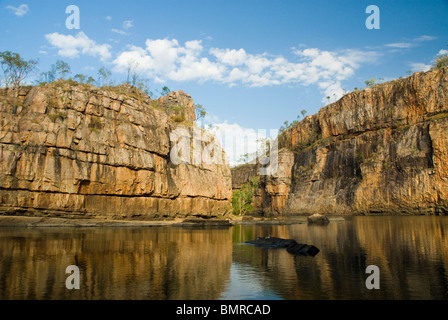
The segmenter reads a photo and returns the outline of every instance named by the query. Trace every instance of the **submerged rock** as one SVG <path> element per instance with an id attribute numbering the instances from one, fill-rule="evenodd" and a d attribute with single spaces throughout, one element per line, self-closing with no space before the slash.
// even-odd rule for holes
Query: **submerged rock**
<path id="1" fill-rule="evenodd" d="M 282 248 L 286 248 L 287 252 L 294 254 L 306 255 L 311 256 L 315 256 L 320 250 L 316 247 L 314 245 L 302 244 L 297 243 L 294 239 L 285 239 L 273 237 L 258 237 L 257 239 L 248 241 L 245 243 L 258 246 L 265 247 Z"/>

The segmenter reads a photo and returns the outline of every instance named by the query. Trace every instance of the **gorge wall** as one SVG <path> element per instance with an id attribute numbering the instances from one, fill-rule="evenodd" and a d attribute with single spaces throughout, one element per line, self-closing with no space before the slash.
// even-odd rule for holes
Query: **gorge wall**
<path id="1" fill-rule="evenodd" d="M 129 86 L 101 88 L 64 81 L 58 81 L 50 84 L 16 89 L 0 89 L 0 214 L 76 217 L 100 217 L 134 219 L 150 219 L 163 217 L 204 216 L 225 215 L 230 209 L 231 191 L 231 177 L 225 154 L 220 147 L 215 148 L 215 155 L 223 160 L 218 163 L 187 162 L 173 163 L 170 158 L 170 151 L 177 142 L 170 134 L 179 129 L 193 136 L 195 115 L 192 97 L 181 91 L 172 92 L 156 101 Z"/>
<path id="2" fill-rule="evenodd" d="M 279 138 L 278 169 L 275 174 L 260 176 L 260 188 L 254 199 L 256 212 L 267 215 L 310 214 L 316 213 L 337 214 L 448 214 L 448 70 L 443 68 L 424 72 L 416 73 L 411 76 L 347 94 L 337 101 L 322 108 L 317 114 L 309 116 L 293 127 L 286 130 Z M 232 177 L 244 176 L 244 168 L 234 168 Z"/>

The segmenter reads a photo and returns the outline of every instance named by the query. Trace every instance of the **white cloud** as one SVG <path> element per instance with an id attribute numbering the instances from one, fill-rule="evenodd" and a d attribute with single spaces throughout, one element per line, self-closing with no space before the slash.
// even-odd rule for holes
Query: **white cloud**
<path id="1" fill-rule="evenodd" d="M 413 44 L 409 42 L 402 42 L 398 43 L 393 43 L 387 44 L 384 46 L 395 48 L 409 48 L 413 46 L 415 44 Z"/>
<path id="2" fill-rule="evenodd" d="M 224 49 L 212 48 L 211 50 L 210 48 L 210 53 L 216 57 L 220 61 L 224 64 L 230 65 L 231 66 L 235 66 L 239 65 L 244 64 L 247 58 L 247 55 L 244 49 L 235 50 L 235 49 L 229 50 L 231 49 Z"/>
<path id="3" fill-rule="evenodd" d="M 424 63 L 410 63 L 411 69 L 414 72 L 425 71 L 425 72 L 431 69 L 432 65 Z M 443 55 L 448 54 L 448 50 L 444 49 L 441 49 L 434 57 L 432 62 L 434 63 L 439 56 Z"/>
<path id="4" fill-rule="evenodd" d="M 212 62 L 207 58 L 201 56 L 203 48 L 200 40 L 187 41 L 182 47 L 176 39 L 159 39 L 155 40 L 147 39 L 145 48 L 133 46 L 120 54 L 114 61 L 115 67 L 115 71 L 122 72 L 126 72 L 130 62 L 137 63 L 139 71 L 151 77 L 156 78 L 158 82 L 162 82 L 167 79 L 178 81 L 184 81 L 197 80 L 201 81 L 210 80 L 219 80 L 225 68 L 217 63 Z"/>
<path id="5" fill-rule="evenodd" d="M 422 36 L 415 38 L 414 41 L 429 41 L 437 39 L 438 38 L 434 36 L 422 35 Z"/>
<path id="6" fill-rule="evenodd" d="M 132 27 L 133 27 L 133 20 L 127 20 L 125 21 L 124 21 L 122 25 L 123 29 L 127 30 L 128 29 Z"/>
<path id="7" fill-rule="evenodd" d="M 281 56 L 270 56 L 266 54 L 249 54 L 243 49 L 231 49 L 211 48 L 208 52 L 204 52 L 202 44 L 200 40 L 187 41 L 183 46 L 175 39 L 147 39 L 145 48 L 137 47 L 122 52 L 115 61 L 117 67 L 127 66 L 123 58 L 127 56 L 132 56 L 138 52 L 139 58 L 148 57 L 145 69 L 160 77 L 167 77 L 171 80 L 190 80 L 195 79 L 214 80 L 231 84 L 239 81 L 250 86 L 258 86 L 275 85 L 293 82 L 304 84 L 315 83 L 322 79 L 327 80 L 332 78 L 336 81 L 344 80 L 352 76 L 360 64 L 376 58 L 377 54 L 373 52 L 349 51 L 339 52 L 322 51 L 316 48 L 295 51 L 296 56 L 302 61 L 292 62 Z"/>
<path id="8" fill-rule="evenodd" d="M 12 11 L 16 16 L 23 16 L 29 12 L 29 8 L 27 4 L 22 4 L 17 7 L 15 7 L 10 5 L 5 8 L 8 9 Z"/>
<path id="9" fill-rule="evenodd" d="M 118 34 L 122 35 L 126 35 L 129 33 L 125 31 L 124 30 L 128 30 L 129 28 L 133 27 L 133 20 L 127 20 L 122 23 L 122 28 L 123 30 L 119 29 L 112 28 L 111 31 Z M 110 17 L 108 18 L 111 18 L 107 20 L 109 20 L 112 18 Z"/>
<path id="10" fill-rule="evenodd" d="M 54 33 L 44 35 L 48 41 L 55 47 L 59 49 L 58 54 L 62 56 L 72 58 L 79 57 L 80 54 L 85 54 L 96 57 L 97 55 L 101 61 L 105 61 L 111 57 L 110 49 L 110 45 L 106 44 L 98 44 L 94 41 L 88 38 L 89 37 L 82 32 L 79 32 L 76 36 L 60 34 L 56 32 Z"/>
<path id="11" fill-rule="evenodd" d="M 437 37 L 433 36 L 426 35 L 422 35 L 415 38 L 411 40 L 404 42 L 400 42 L 385 44 L 386 48 L 387 47 L 398 49 L 404 49 L 422 45 L 421 44 L 421 42 L 426 41 L 431 41 L 437 39 Z"/>
<path id="12" fill-rule="evenodd" d="M 113 19 L 112 18 L 111 16 L 106 16 L 105 19 L 109 21 Z"/>
<path id="13" fill-rule="evenodd" d="M 243 49 L 215 48 L 204 50 L 201 40 L 186 41 L 183 45 L 175 39 L 147 39 L 144 47 L 131 46 L 122 51 L 113 62 L 115 66 L 114 71 L 126 73 L 130 62 L 137 63 L 139 72 L 162 83 L 167 80 L 182 81 L 214 81 L 233 86 L 239 83 L 252 87 L 272 86 L 285 84 L 308 85 L 319 85 L 325 94 L 335 98 L 340 98 L 343 93 L 341 82 L 353 76 L 356 70 L 364 63 L 373 63 L 379 57 L 379 53 L 372 51 L 349 50 L 341 51 L 326 51 L 314 48 L 293 51 L 293 59 L 288 59 L 282 56 L 273 56 L 266 53 L 258 54 L 250 54 Z"/>
<path id="14" fill-rule="evenodd" d="M 249 160 L 255 160 L 257 150 L 260 144 L 257 140 L 269 137 L 271 132 L 268 130 L 247 128 L 243 127 L 236 123 L 220 122 L 222 123 L 216 123 L 212 126 L 210 131 L 216 136 L 225 152 L 230 165 L 233 166 L 238 164 L 242 155 L 247 154 L 251 154 L 252 156 Z M 277 133 L 279 131 L 274 129 L 273 132 Z"/>
<path id="15" fill-rule="evenodd" d="M 205 128 L 211 133 L 215 135 L 226 154 L 229 164 L 232 166 L 239 164 L 242 155 L 249 154 L 252 156 L 247 160 L 254 160 L 256 156 L 256 152 L 261 149 L 261 145 L 259 139 L 267 139 L 265 138 L 275 139 L 278 135 L 278 129 L 256 129 L 243 127 L 237 123 L 230 123 L 227 121 L 223 121 L 214 115 L 207 114 L 203 120 L 202 124 L 205 124 Z"/>
<path id="16" fill-rule="evenodd" d="M 127 33 L 125 31 L 112 28 L 111 31 L 118 34 L 122 35 L 126 35 Z"/>
<path id="17" fill-rule="evenodd" d="M 320 100 L 324 103 L 327 103 L 336 101 L 341 97 L 342 97 L 345 91 L 342 87 L 340 81 L 335 81 L 337 82 L 321 82 L 319 83 L 319 87 L 324 90 L 324 95 L 325 97 Z"/>
<path id="18" fill-rule="evenodd" d="M 426 71 L 430 70 L 431 66 L 423 63 L 411 63 L 410 65 L 413 72 Z"/>

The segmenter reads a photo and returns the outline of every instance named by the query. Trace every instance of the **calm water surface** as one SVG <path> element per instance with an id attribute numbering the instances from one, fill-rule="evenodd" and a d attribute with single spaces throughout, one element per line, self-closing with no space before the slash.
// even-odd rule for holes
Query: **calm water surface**
<path id="1" fill-rule="evenodd" d="M 0 228 L 0 299 L 187 299 L 288 299 L 448 299 L 448 217 L 413 216 L 409 217 L 349 217 L 343 222 L 332 222 L 326 226 L 309 226 L 305 224 L 281 225 L 239 225 L 226 229 L 192 229 L 175 227 L 127 228 Z M 244 244 L 248 240 L 267 235 L 295 239 L 299 242 L 313 244 L 322 250 L 314 257 L 291 255 L 283 249 L 266 249 Z M 69 290 L 64 286 L 68 275 L 64 272 L 68 265 L 77 265 L 80 269 L 80 290 Z M 365 285 L 367 265 L 377 265 L 380 270 L 380 290 L 368 290 Z"/>

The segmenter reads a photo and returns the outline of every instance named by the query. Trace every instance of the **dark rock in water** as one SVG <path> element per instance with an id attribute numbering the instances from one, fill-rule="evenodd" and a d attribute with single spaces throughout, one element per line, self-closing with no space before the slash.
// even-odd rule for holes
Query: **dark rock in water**
<path id="1" fill-rule="evenodd" d="M 285 239 L 273 237 L 258 237 L 257 239 L 245 242 L 247 243 L 259 246 L 268 247 L 272 247 L 285 248 L 289 246 L 291 244 L 297 244 L 296 240 L 290 239 Z"/>
<path id="2" fill-rule="evenodd" d="M 188 218 L 190 219 L 184 219 L 183 221 L 179 223 L 173 224 L 173 226 L 178 227 L 183 227 L 202 228 L 206 228 L 210 227 L 215 228 L 227 228 L 232 226 L 234 225 L 227 220 L 213 219 L 211 219 L 210 219 Z"/>
<path id="3" fill-rule="evenodd" d="M 258 237 L 257 239 L 248 241 L 245 243 L 252 244 L 258 246 L 265 247 L 282 248 L 286 248 L 287 251 L 292 254 L 299 254 L 304 255 L 315 256 L 320 250 L 316 247 L 312 245 L 305 244 L 301 244 L 297 243 L 294 239 L 285 239 L 273 237 Z"/>
<path id="4" fill-rule="evenodd" d="M 308 217 L 307 218 L 308 224 L 316 224 L 325 225 L 329 223 L 330 222 L 328 218 L 324 215 L 320 214 L 314 214 Z"/>
<path id="5" fill-rule="evenodd" d="M 319 253 L 320 250 L 316 247 L 313 245 L 304 244 L 300 244 L 296 243 L 295 245 L 293 244 L 292 244 L 286 248 L 287 251 L 292 254 L 300 254 L 305 255 L 314 256 Z"/>

